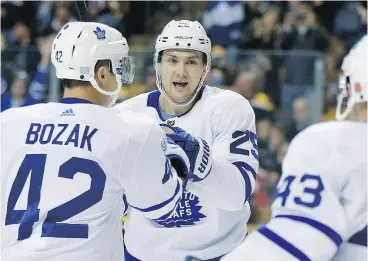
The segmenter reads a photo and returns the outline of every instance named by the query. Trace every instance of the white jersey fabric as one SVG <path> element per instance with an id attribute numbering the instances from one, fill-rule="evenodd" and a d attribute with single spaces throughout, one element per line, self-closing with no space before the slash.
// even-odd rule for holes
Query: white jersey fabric
<path id="1" fill-rule="evenodd" d="M 122 113 L 115 109 L 94 105 L 85 100 L 64 97 L 61 101 L 8 110 L 1 114 L 1 136 L 2 140 L 1 167 L 1 203 L 2 255 L 3 261 L 78 261 L 82 260 L 95 261 L 107 260 L 120 261 L 124 259 L 121 217 L 124 209 L 123 194 L 129 199 L 129 203 L 139 209 L 147 219 L 159 218 L 174 209 L 181 195 L 181 181 L 170 171 L 171 165 L 164 155 L 161 141 L 166 140 L 165 134 L 154 121 L 146 117 L 132 113 Z M 165 175 L 165 182 L 161 181 Z"/>
<path id="2" fill-rule="evenodd" d="M 208 176 L 199 182 L 189 182 L 175 211 L 164 222 L 154 223 L 131 207 L 124 226 L 125 230 L 126 261 L 133 260 L 155 261 L 182 260 L 188 255 L 207 260 L 217 260 L 223 255 L 242 242 L 247 232 L 246 224 L 250 216 L 250 209 L 247 201 L 254 189 L 256 176 L 258 169 L 258 161 L 254 111 L 247 100 L 235 92 L 222 90 L 214 87 L 203 86 L 192 109 L 184 114 L 164 121 L 160 113 L 159 104 L 160 91 L 155 91 L 134 97 L 116 106 L 121 111 L 131 111 L 146 114 L 159 123 L 164 122 L 173 127 L 180 127 L 190 134 L 205 140 L 212 149 L 212 169 Z"/>
<path id="3" fill-rule="evenodd" d="M 278 194 L 272 206 L 272 218 L 269 223 L 248 236 L 242 245 L 220 260 L 225 261 L 256 261 L 270 260 L 279 261 L 304 260 L 323 261 L 327 260 L 340 261 L 346 260 L 363 261 L 367 260 L 367 123 L 348 121 L 334 121 L 314 125 L 301 132 L 292 142 L 283 163 L 283 171 L 281 179 L 278 185 Z"/>

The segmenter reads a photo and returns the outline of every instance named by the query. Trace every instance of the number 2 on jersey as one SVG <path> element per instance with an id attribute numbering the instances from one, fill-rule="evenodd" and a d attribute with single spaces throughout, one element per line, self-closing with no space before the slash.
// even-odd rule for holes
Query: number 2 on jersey
<path id="1" fill-rule="evenodd" d="M 294 197 L 293 199 L 295 204 L 300 205 L 307 207 L 312 208 L 319 206 L 321 202 L 321 194 L 324 189 L 324 186 L 320 176 L 319 175 L 305 174 L 300 178 L 299 184 L 304 187 L 303 195 L 309 195 L 312 200 L 308 200 L 302 197 Z M 296 180 L 296 176 L 291 175 L 286 177 L 283 182 L 279 191 L 274 199 L 281 198 L 281 206 L 285 206 L 286 202 L 287 201 L 291 191 L 291 187 L 292 183 Z"/>
<path id="2" fill-rule="evenodd" d="M 78 214 L 99 202 L 102 198 L 106 180 L 106 175 L 98 163 L 91 160 L 75 157 L 73 157 L 60 166 L 58 177 L 62 178 L 73 179 L 74 175 L 78 173 L 83 173 L 89 175 L 91 179 L 90 189 L 67 202 L 49 211 L 42 226 L 42 237 L 73 238 L 88 238 L 88 224 L 74 224 L 60 223 Z M 29 238 L 32 233 L 34 223 L 39 220 L 39 211 L 38 207 L 41 197 L 41 188 L 45 169 L 47 154 L 27 154 L 21 164 L 14 181 L 9 195 L 5 223 L 5 225 L 20 224 L 18 232 L 18 240 L 23 240 Z M 27 181 L 30 174 L 30 184 L 28 193 L 27 210 L 15 210 L 16 204 Z"/>
<path id="3" fill-rule="evenodd" d="M 249 141 L 250 140 L 253 146 L 253 149 L 251 149 L 251 153 L 256 160 L 259 160 L 257 152 L 258 152 L 257 137 L 255 133 L 248 130 L 246 131 L 236 131 L 232 134 L 232 138 L 235 139 L 230 145 L 230 152 L 234 154 L 238 154 L 248 156 L 249 154 L 249 150 L 247 149 L 240 148 L 239 146 Z"/>

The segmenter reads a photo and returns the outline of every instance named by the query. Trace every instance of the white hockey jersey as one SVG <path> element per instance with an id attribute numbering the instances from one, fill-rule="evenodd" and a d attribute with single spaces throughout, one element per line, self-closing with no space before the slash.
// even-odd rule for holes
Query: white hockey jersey
<path id="1" fill-rule="evenodd" d="M 139 209 L 146 218 L 158 218 L 172 210 L 181 196 L 181 181 L 170 172 L 171 165 L 165 157 L 161 143 L 166 138 L 164 133 L 154 121 L 146 117 L 132 113 L 122 113 L 114 108 L 106 108 L 92 104 L 87 101 L 73 98 L 65 98 L 60 101 L 7 110 L 1 114 L 1 136 L 2 140 L 1 167 L 1 197 L 2 261 L 78 261 L 82 260 L 95 261 L 107 260 L 112 261 L 124 261 L 121 217 L 123 212 L 123 193 L 127 196 L 129 203 Z"/>
<path id="2" fill-rule="evenodd" d="M 367 140 L 367 123 L 347 121 L 342 122 L 334 121 L 335 122 L 320 123 L 310 127 L 299 134 L 292 142 L 283 163 L 283 174 L 278 186 L 278 193 L 272 207 L 272 220 L 265 226 L 261 227 L 255 232 L 250 234 L 240 246 L 228 255 L 221 259 L 221 261 L 262 261 L 266 260 L 279 261 L 306 260 L 321 261 L 329 260 L 340 261 L 362 261 L 367 260 Z"/>
<path id="3" fill-rule="evenodd" d="M 258 169 L 258 159 L 255 126 L 255 115 L 248 101 L 237 93 L 203 85 L 193 108 L 185 114 L 166 120 L 167 124 L 175 127 L 179 127 L 191 134 L 206 140 L 212 149 L 212 170 L 206 178 L 199 182 L 189 183 L 176 209 L 168 219 L 158 225 L 149 220 L 136 210 L 130 209 L 124 228 L 125 232 L 124 240 L 127 252 L 125 261 L 134 260 L 155 261 L 184 260 L 186 255 L 190 255 L 203 259 L 218 258 L 223 255 L 242 242 L 246 234 L 246 224 L 250 215 L 250 209 L 247 201 L 254 189 L 256 176 Z M 153 118 L 159 123 L 163 122 L 158 105 L 160 93 L 156 91 L 134 97 L 115 107 L 123 111 L 128 110 L 145 114 Z"/>

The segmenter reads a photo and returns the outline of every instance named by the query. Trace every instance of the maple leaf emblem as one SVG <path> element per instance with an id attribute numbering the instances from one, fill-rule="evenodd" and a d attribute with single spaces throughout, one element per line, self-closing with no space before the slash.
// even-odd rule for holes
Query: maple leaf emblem
<path id="1" fill-rule="evenodd" d="M 97 37 L 98 40 L 102 40 L 106 39 L 105 32 L 105 30 L 103 30 L 99 27 L 97 25 L 96 30 L 93 30 L 93 31 Z"/>

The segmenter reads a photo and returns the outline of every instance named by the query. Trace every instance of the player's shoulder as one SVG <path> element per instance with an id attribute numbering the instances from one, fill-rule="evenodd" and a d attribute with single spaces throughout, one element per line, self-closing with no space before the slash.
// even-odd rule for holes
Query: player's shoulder
<path id="1" fill-rule="evenodd" d="M 235 92 L 231 90 L 227 90 L 216 87 L 210 86 L 205 86 L 204 90 L 203 91 L 201 99 L 204 101 L 209 103 L 216 107 L 227 108 L 235 107 L 239 106 L 251 108 L 251 106 L 248 100 L 244 97 L 236 92 Z"/>
<path id="2" fill-rule="evenodd" d="M 297 149 L 308 144 L 312 146 L 316 143 L 321 142 L 324 144 L 319 144 L 320 148 L 329 144 L 330 138 L 335 139 L 337 124 L 333 121 L 328 121 L 330 122 L 325 122 L 313 124 L 308 127 L 297 134 L 293 139 L 290 144 L 289 150 Z"/>
<path id="3" fill-rule="evenodd" d="M 23 118 L 35 117 L 39 116 L 40 112 L 48 105 L 45 103 L 38 103 L 40 104 L 36 104 L 28 106 L 23 107 L 11 108 L 1 112 L 1 119 L 3 123 L 9 121 L 15 121 L 25 119 Z"/>
<path id="4" fill-rule="evenodd" d="M 158 128 L 158 124 L 150 117 L 143 113 L 130 111 L 131 110 L 120 110 L 117 108 L 111 108 L 116 111 L 115 112 L 116 115 L 119 119 L 119 123 L 123 125 L 121 126 L 120 127 L 120 131 L 126 133 L 128 130 L 131 136 L 143 136 L 148 134 L 157 124 L 157 128 Z"/>
<path id="5" fill-rule="evenodd" d="M 126 123 L 126 124 L 137 125 L 140 127 L 144 126 L 153 125 L 151 124 L 155 121 L 148 116 L 142 113 L 130 111 L 121 111 L 117 108 L 113 108 L 116 110 L 116 113 L 120 120 Z"/>
<path id="6" fill-rule="evenodd" d="M 360 148 L 359 144 L 366 143 L 367 123 L 348 121 L 329 121 L 327 122 L 317 123 L 308 127 L 297 135 L 292 141 L 289 148 L 290 151 L 300 150 L 300 148 L 308 148 L 308 151 L 312 153 L 315 151 L 322 153 L 324 151 L 328 153 L 332 151 L 342 151 L 347 152 L 347 150 L 352 151 Z"/>
<path id="7" fill-rule="evenodd" d="M 351 136 L 352 132 L 357 133 L 364 133 L 367 129 L 367 123 L 358 122 L 350 121 L 328 121 L 314 124 L 308 127 L 304 130 L 299 133 L 293 140 L 300 141 L 307 140 L 317 138 L 321 138 L 327 142 L 332 141 L 336 141 L 334 140 L 344 137 L 347 141 Z"/>
<path id="8" fill-rule="evenodd" d="M 114 106 L 119 110 L 124 111 L 128 111 L 137 110 L 137 108 L 143 108 L 147 106 L 147 101 L 150 94 L 153 93 L 160 92 L 156 91 L 151 92 L 145 93 L 144 93 L 130 98 Z"/>

